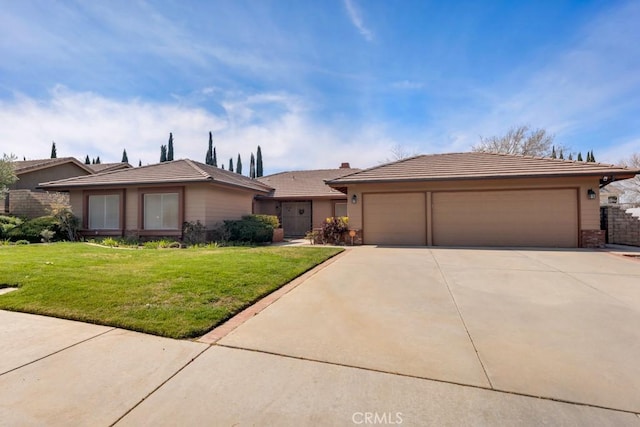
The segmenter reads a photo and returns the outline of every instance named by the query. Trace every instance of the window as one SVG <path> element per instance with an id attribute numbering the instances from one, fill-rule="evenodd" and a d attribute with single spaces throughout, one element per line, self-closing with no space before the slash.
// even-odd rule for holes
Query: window
<path id="1" fill-rule="evenodd" d="M 144 195 L 144 229 L 149 230 L 179 230 L 179 193 L 151 193 Z"/>
<path id="2" fill-rule="evenodd" d="M 344 217 L 348 216 L 347 213 L 347 203 L 345 202 L 337 202 L 335 203 L 334 212 L 334 216 L 337 217 Z"/>
<path id="3" fill-rule="evenodd" d="M 107 194 L 105 195 L 92 195 L 88 197 L 88 228 L 96 230 L 116 230 L 120 228 L 120 195 L 114 194 Z"/>

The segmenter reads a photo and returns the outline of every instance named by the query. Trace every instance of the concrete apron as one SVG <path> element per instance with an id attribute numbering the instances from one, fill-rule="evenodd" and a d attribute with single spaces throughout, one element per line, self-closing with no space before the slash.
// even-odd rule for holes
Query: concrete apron
<path id="1" fill-rule="evenodd" d="M 416 377 L 632 412 L 640 412 L 640 309 L 640 292 L 632 283 L 640 283 L 640 263 L 596 251 L 491 250 L 363 247 L 353 250 L 220 341 L 219 345 Z"/>

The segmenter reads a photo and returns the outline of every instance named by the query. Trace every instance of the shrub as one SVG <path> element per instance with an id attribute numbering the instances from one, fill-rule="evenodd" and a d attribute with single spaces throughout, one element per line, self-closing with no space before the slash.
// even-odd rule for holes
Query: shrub
<path id="1" fill-rule="evenodd" d="M 102 239 L 102 240 L 100 244 L 105 246 L 112 247 L 117 247 L 120 245 L 118 240 L 115 239 L 110 237 L 109 237 Z"/>
<path id="2" fill-rule="evenodd" d="M 22 219 L 15 217 L 0 215 L 0 237 L 7 237 L 9 232 L 10 231 L 23 223 Z"/>
<path id="3" fill-rule="evenodd" d="M 52 241 L 56 233 L 54 231 L 46 229 L 47 230 L 44 230 L 40 233 L 42 242 L 44 243 L 48 243 Z"/>
<path id="4" fill-rule="evenodd" d="M 274 229 L 279 228 L 280 226 L 279 220 L 277 216 L 273 215 L 261 215 L 256 214 L 252 215 L 248 215 L 243 217 L 243 219 L 247 219 L 250 218 L 269 225 Z"/>
<path id="5" fill-rule="evenodd" d="M 72 241 L 78 241 L 78 230 L 80 226 L 80 222 L 78 218 L 67 208 L 60 208 L 54 210 L 53 215 L 57 222 L 61 238 L 69 239 L 67 240 Z"/>
<path id="6" fill-rule="evenodd" d="M 180 243 L 174 240 L 163 239 L 148 241 L 143 244 L 144 249 L 178 249 L 182 247 Z"/>
<path id="7" fill-rule="evenodd" d="M 20 225 L 12 229 L 7 233 L 7 237 L 14 241 L 21 240 L 26 240 L 32 243 L 37 243 L 41 241 L 42 237 L 41 235 L 43 231 L 48 230 L 53 232 L 59 235 L 59 228 L 57 220 L 52 216 L 45 216 L 25 221 Z"/>
<path id="8" fill-rule="evenodd" d="M 240 220 L 228 220 L 224 221 L 225 227 L 231 241 L 243 242 L 260 243 L 271 242 L 274 228 L 271 219 L 266 219 L 267 215 L 249 215 L 244 217 Z"/>
<path id="9" fill-rule="evenodd" d="M 17 245 L 27 245 L 31 243 L 27 240 L 18 240 L 14 243 Z"/>
<path id="10" fill-rule="evenodd" d="M 230 234 L 225 224 L 223 223 L 218 223 L 214 228 L 207 230 L 206 235 L 206 240 L 210 242 L 228 242 L 230 238 Z"/>
<path id="11" fill-rule="evenodd" d="M 204 244 L 207 237 L 207 232 L 205 224 L 204 226 L 199 220 L 195 222 L 183 222 L 183 239 L 185 243 L 190 246 L 195 245 Z"/>
<path id="12" fill-rule="evenodd" d="M 329 217 L 324 221 L 322 228 L 322 234 L 324 242 L 333 244 L 337 244 L 341 241 L 343 233 L 348 231 L 348 217 Z"/>

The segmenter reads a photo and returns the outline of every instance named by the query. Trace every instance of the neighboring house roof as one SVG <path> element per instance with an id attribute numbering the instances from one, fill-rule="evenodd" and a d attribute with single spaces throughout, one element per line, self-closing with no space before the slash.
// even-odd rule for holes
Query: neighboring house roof
<path id="1" fill-rule="evenodd" d="M 370 183 L 480 179 L 549 177 L 592 176 L 600 176 L 602 184 L 618 179 L 626 179 L 632 177 L 640 171 L 606 164 L 516 155 L 475 152 L 460 153 L 421 155 L 378 166 L 326 182 L 331 186 L 340 187 L 347 184 Z"/>
<path id="2" fill-rule="evenodd" d="M 118 163 L 111 163 L 89 164 L 84 164 L 86 166 L 94 171 L 94 173 L 101 173 L 109 171 L 116 170 L 132 168 L 132 165 L 126 162 L 120 162 Z"/>
<path id="3" fill-rule="evenodd" d="M 160 163 L 141 167 L 116 170 L 93 175 L 72 178 L 39 184 L 41 188 L 50 189 L 66 190 L 85 187 L 104 187 L 159 184 L 173 184 L 207 182 L 243 188 L 266 193 L 273 189 L 258 181 L 239 174 L 187 159 Z"/>
<path id="4" fill-rule="evenodd" d="M 345 175 L 355 173 L 361 169 L 356 169 L 343 167 L 339 169 L 331 169 L 300 171 L 283 172 L 258 178 L 259 181 L 275 189 L 269 194 L 269 198 L 283 199 L 308 198 L 333 198 L 338 197 L 343 198 L 344 194 L 326 185 L 325 181 L 341 177 Z"/>
<path id="5" fill-rule="evenodd" d="M 86 171 L 88 173 L 93 175 L 94 171 L 84 164 L 72 157 L 65 157 L 63 158 L 55 158 L 34 160 L 16 161 L 13 162 L 15 172 L 17 176 L 27 173 L 64 164 L 71 163 Z"/>

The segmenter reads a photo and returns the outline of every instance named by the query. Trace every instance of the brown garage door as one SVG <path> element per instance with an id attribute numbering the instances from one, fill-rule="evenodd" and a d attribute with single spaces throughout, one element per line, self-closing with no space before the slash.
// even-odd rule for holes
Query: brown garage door
<path id="1" fill-rule="evenodd" d="M 577 189 L 554 189 L 550 190 L 484 191 L 470 192 L 443 192 L 433 193 L 433 245 L 468 246 L 522 246 L 545 247 L 576 247 L 578 243 L 578 212 Z"/>
<path id="2" fill-rule="evenodd" d="M 365 244 L 412 245 L 426 245 L 426 220 L 425 193 L 386 193 L 382 194 L 363 194 L 363 236 Z"/>

